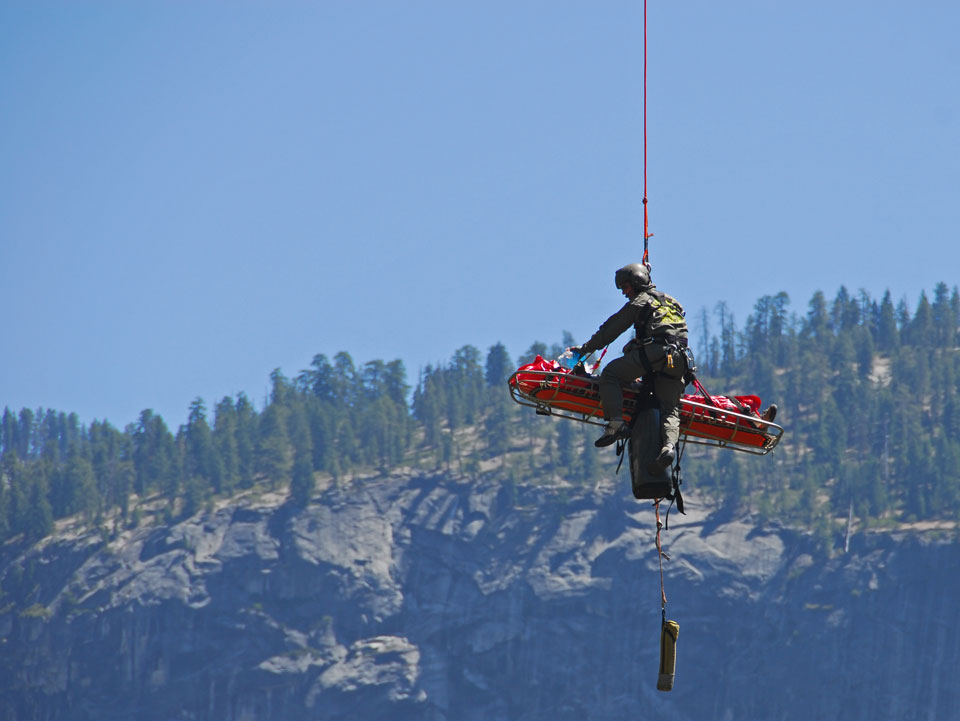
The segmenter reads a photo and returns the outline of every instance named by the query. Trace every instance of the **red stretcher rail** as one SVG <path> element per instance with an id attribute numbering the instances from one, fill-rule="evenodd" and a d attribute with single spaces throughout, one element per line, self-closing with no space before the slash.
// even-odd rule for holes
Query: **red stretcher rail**
<path id="1" fill-rule="evenodd" d="M 784 429 L 772 421 L 767 421 L 750 412 L 744 413 L 727 397 L 713 395 L 710 402 L 704 396 L 687 394 L 681 398 L 680 435 L 689 443 L 725 448 L 757 455 L 766 455 L 778 444 Z M 520 405 L 534 408 L 538 414 L 559 417 L 597 425 L 604 425 L 597 377 L 572 373 L 556 364 L 538 357 L 537 361 L 520 368 L 508 380 L 511 397 Z M 636 410 L 638 401 L 647 394 L 637 384 L 624 389 L 623 417 L 629 422 Z M 735 396 L 740 406 L 755 413 L 759 408 L 760 400 L 757 396 Z"/>

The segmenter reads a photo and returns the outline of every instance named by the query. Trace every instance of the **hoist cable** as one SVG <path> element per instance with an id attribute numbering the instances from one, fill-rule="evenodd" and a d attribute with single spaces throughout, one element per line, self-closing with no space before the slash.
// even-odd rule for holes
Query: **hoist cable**
<path id="1" fill-rule="evenodd" d="M 644 0 L 643 33 L 643 140 L 644 147 L 643 164 L 643 207 L 644 219 L 643 223 L 644 237 L 644 249 L 642 262 L 649 266 L 649 238 L 653 236 L 649 231 L 647 187 L 647 0 Z"/>

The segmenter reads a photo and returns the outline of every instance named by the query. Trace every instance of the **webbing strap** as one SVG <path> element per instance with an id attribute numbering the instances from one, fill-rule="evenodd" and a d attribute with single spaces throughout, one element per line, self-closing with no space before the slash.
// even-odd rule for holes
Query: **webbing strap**
<path id="1" fill-rule="evenodd" d="M 599 357 L 593 367 L 591 371 L 595 374 L 597 369 L 600 365 L 609 347 L 610 346 L 606 346 L 602 351 Z"/>
<path id="2" fill-rule="evenodd" d="M 644 380 L 645 381 L 653 377 L 654 373 L 651 362 L 647 356 L 645 345 L 641 345 L 637 351 L 640 361 L 645 373 Z"/>
<path id="3" fill-rule="evenodd" d="M 615 474 L 618 474 L 623 462 L 624 458 L 627 454 L 625 451 L 626 450 L 629 439 L 618 439 L 616 442 L 615 451 L 619 459 L 615 472 Z M 631 426 L 632 428 L 632 421 Z"/>
<path id="4" fill-rule="evenodd" d="M 663 575 L 663 559 L 670 560 L 668 555 L 662 550 L 661 539 L 661 530 L 663 526 L 660 518 L 659 507 L 661 499 L 656 499 L 654 502 L 657 529 L 655 542 L 658 555 L 660 581 L 661 601 L 661 610 L 664 623 L 666 619 L 665 608 L 667 601 L 665 590 Z"/>
<path id="5" fill-rule="evenodd" d="M 719 409 L 719 405 L 714 401 L 712 397 L 699 380 L 698 378 L 694 377 L 692 383 L 696 389 L 705 400 L 707 404 Z"/>
<path id="6" fill-rule="evenodd" d="M 669 530 L 669 514 L 675 502 L 677 509 L 681 514 L 685 515 L 684 504 L 680 488 L 682 482 L 681 461 L 686 447 L 687 441 L 685 436 L 679 445 L 676 458 L 671 477 L 672 483 L 671 502 L 666 512 L 664 526 L 665 530 Z"/>

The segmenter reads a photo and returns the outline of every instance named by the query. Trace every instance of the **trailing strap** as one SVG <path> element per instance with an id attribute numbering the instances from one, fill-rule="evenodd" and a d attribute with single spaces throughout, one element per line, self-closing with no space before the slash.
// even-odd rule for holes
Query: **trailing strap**
<path id="1" fill-rule="evenodd" d="M 663 527 L 660 517 L 659 505 L 662 499 L 656 499 L 654 503 L 656 519 L 656 533 L 655 542 L 658 555 L 660 582 L 662 622 L 666 623 L 666 617 L 665 608 L 667 601 L 665 590 L 663 575 L 663 559 L 670 560 L 669 556 L 662 550 L 661 537 L 661 531 Z"/>

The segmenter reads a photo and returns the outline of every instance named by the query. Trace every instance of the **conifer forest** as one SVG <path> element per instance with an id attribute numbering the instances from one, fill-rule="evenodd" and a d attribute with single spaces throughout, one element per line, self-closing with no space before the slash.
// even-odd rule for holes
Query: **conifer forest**
<path id="1" fill-rule="evenodd" d="M 598 428 L 538 415 L 511 402 L 506 385 L 509 374 L 537 354 L 555 357 L 575 340 L 568 335 L 552 346 L 538 341 L 514 358 L 501 343 L 482 351 L 470 344 L 455 351 L 448 362 L 425 368 L 411 379 L 401 361 L 372 360 L 358 367 L 347 352 L 315 356 L 307 368 L 290 378 L 278 369 L 271 374 L 271 393 L 259 409 L 244 393 L 208 404 L 199 397 L 190 406 L 186 423 L 175 430 L 149 409 L 122 430 L 105 420 L 83 425 L 75 414 L 51 409 L 5 409 L 0 420 L 0 540 L 35 541 L 52 532 L 56 520 L 75 516 L 109 536 L 120 528 L 183 518 L 238 492 L 284 491 L 294 504 L 308 504 L 318 478 L 338 483 L 409 467 L 419 471 L 456 473 L 466 477 L 497 473 L 518 484 L 587 485 L 630 482 L 627 470 L 616 476 L 614 453 L 592 447 Z M 779 406 L 777 422 L 785 428 L 784 440 L 769 457 L 752 457 L 724 450 L 692 448 L 684 458 L 684 487 L 714 495 L 728 505 L 811 532 L 826 554 L 843 545 L 844 527 L 894 528 L 907 523 L 935 522 L 950 530 L 960 518 L 960 294 L 943 283 L 921 294 L 915 306 L 840 289 L 832 300 L 818 291 L 801 310 L 792 309 L 787 293 L 761 297 L 740 328 L 724 303 L 687 315 L 701 380 L 715 394 L 751 393 Z M 607 356 L 615 357 L 627 334 Z"/>

